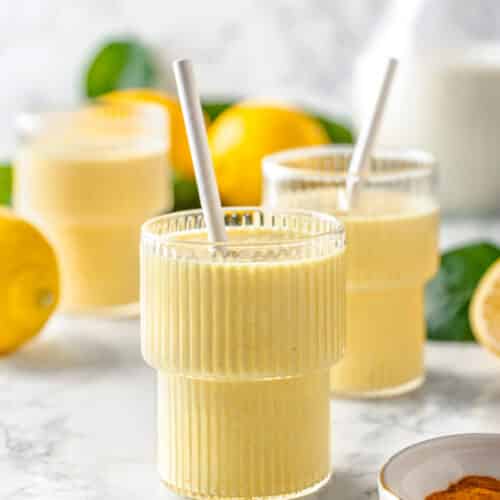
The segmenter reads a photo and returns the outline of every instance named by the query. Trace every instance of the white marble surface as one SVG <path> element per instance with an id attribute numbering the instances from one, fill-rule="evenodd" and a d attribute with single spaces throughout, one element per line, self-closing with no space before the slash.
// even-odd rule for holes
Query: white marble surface
<path id="1" fill-rule="evenodd" d="M 71 320 L 57 317 L 41 337 L 16 354 L 0 361 L 0 499 L 5 500 L 153 500 L 173 497 L 159 483 L 155 469 L 155 373 L 143 363 L 139 351 L 139 326 L 137 321 Z M 402 447 L 422 439 L 447 433 L 475 431 L 500 431 L 500 361 L 475 345 L 434 344 L 428 344 L 428 381 L 421 390 L 402 398 L 376 402 L 332 401 L 334 481 L 318 495 L 322 499 L 356 500 L 376 498 L 376 474 L 384 460 Z"/>
<path id="2" fill-rule="evenodd" d="M 159 483 L 155 469 L 155 372 L 142 362 L 139 350 L 139 325 L 137 320 L 115 321 L 56 318 L 39 337 L 19 352 L 0 361 L 0 500 L 152 500 L 174 498 Z M 428 437 L 457 432 L 500 432 L 500 361 L 476 345 L 428 343 L 428 380 L 422 389 L 406 397 L 376 402 L 332 401 L 334 480 L 319 494 L 320 500 L 375 500 L 376 474 L 384 460 L 402 447 Z M 488 239 L 500 242 L 500 218 L 487 220 L 445 221 L 442 229 L 443 248 L 474 239 Z"/>

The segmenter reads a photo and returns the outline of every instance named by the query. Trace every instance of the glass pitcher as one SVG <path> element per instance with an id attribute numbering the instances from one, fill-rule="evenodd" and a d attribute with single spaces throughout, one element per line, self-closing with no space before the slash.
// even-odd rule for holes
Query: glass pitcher
<path id="1" fill-rule="evenodd" d="M 383 67 L 383 60 L 389 55 L 400 57 L 400 65 L 379 137 L 379 143 L 384 146 L 422 148 L 430 151 L 436 156 L 440 166 L 440 203 L 445 214 L 474 215 L 491 214 L 500 211 L 500 143 L 497 130 L 500 123 L 500 6 L 496 0 L 480 0 L 473 2 L 454 0 L 421 0 L 401 1 L 396 0 L 392 4 L 370 43 L 355 65 L 353 92 L 354 119 L 358 126 L 370 111 L 377 88 L 375 79 Z"/>

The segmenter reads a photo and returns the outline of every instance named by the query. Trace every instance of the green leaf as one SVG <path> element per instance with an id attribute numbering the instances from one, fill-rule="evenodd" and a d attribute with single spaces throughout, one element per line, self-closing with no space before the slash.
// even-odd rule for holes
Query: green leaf
<path id="1" fill-rule="evenodd" d="M 94 56 L 87 69 L 85 76 L 85 95 L 91 99 L 111 91 L 118 89 L 138 87 L 152 87 L 156 80 L 156 70 L 154 60 L 150 50 L 136 39 L 118 39 L 105 44 Z"/>
<path id="2" fill-rule="evenodd" d="M 237 101 L 227 101 L 223 102 L 213 101 L 202 101 L 202 107 L 205 112 L 209 117 L 211 121 L 215 120 L 221 113 L 233 105 Z"/>
<path id="3" fill-rule="evenodd" d="M 445 252 L 442 256 L 440 269 L 437 275 L 426 288 L 425 301 L 428 337 L 434 340 L 474 341 L 468 317 L 468 312 L 470 301 L 479 281 L 490 265 L 500 257 L 500 248 L 490 242 L 479 242 Z"/>
<path id="4" fill-rule="evenodd" d="M 196 182 L 191 179 L 186 179 L 176 172 L 174 172 L 173 180 L 174 194 L 174 211 L 200 208 L 200 202 Z"/>
<path id="5" fill-rule="evenodd" d="M 11 205 L 12 185 L 12 167 L 10 163 L 6 162 L 0 162 L 0 205 Z"/>
<path id="6" fill-rule="evenodd" d="M 323 127 L 327 133 L 332 143 L 337 144 L 354 144 L 354 135 L 351 129 L 347 125 L 342 123 L 339 121 L 329 118 L 324 115 L 313 112 L 309 112 L 308 114 L 316 119 Z"/>

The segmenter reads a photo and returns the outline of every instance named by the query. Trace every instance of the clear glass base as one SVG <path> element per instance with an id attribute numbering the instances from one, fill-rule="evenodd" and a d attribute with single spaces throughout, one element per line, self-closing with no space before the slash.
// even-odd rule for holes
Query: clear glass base
<path id="1" fill-rule="evenodd" d="M 258 496 L 224 497 L 217 495 L 207 495 L 176 487 L 176 486 L 167 482 L 162 480 L 162 483 L 171 491 L 176 494 L 184 497 L 202 500 L 212 500 L 216 499 L 221 500 L 288 500 L 306 497 L 317 492 L 328 484 L 332 478 L 333 473 L 331 471 L 326 477 L 313 485 L 300 491 L 280 494 L 279 495 L 265 496 Z"/>
<path id="2" fill-rule="evenodd" d="M 425 380 L 425 376 L 423 374 L 422 376 L 412 380 L 411 381 L 397 386 L 380 389 L 376 389 L 369 391 L 332 391 L 333 398 L 354 399 L 377 399 L 397 397 L 406 394 L 415 390 L 422 386 Z"/>

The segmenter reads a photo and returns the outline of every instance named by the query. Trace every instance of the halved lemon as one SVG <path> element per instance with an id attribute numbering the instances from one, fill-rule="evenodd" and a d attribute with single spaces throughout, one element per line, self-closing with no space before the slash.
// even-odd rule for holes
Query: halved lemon
<path id="1" fill-rule="evenodd" d="M 497 259 L 489 268 L 481 279 L 473 295 L 469 311 L 469 318 L 472 330 L 477 340 L 485 346 L 489 350 L 500 356 L 500 259 Z"/>

